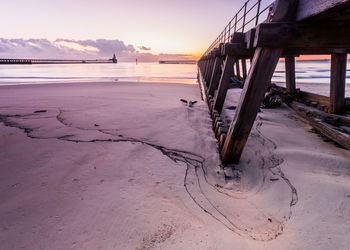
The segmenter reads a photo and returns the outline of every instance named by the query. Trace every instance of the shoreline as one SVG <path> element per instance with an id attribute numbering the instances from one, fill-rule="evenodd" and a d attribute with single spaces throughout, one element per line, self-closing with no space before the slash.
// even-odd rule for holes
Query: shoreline
<path id="1" fill-rule="evenodd" d="M 350 153 L 322 140 L 286 106 L 273 110 L 263 109 L 259 115 L 242 156 L 242 162 L 233 169 L 222 168 L 217 151 L 217 143 L 212 130 L 207 105 L 200 99 L 200 92 L 197 85 L 172 83 L 97 82 L 93 83 L 68 83 L 4 86 L 0 89 L 0 200 L 1 244 L 5 249 L 71 248 L 108 248 L 131 249 L 153 248 L 176 249 L 230 249 L 233 245 L 240 249 L 294 249 L 345 248 L 350 245 L 348 234 L 350 219 L 350 177 L 349 171 Z M 228 106 L 236 105 L 241 90 L 229 90 L 229 102 L 225 104 L 225 111 L 232 112 Z M 198 101 L 192 108 L 185 105 L 179 99 Z"/>

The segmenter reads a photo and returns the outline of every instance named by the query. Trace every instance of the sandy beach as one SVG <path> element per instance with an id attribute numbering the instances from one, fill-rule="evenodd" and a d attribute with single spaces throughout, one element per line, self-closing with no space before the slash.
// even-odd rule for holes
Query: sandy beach
<path id="1" fill-rule="evenodd" d="M 259 113 L 240 162 L 234 169 L 222 167 L 206 103 L 201 100 L 198 85 L 171 83 L 124 82 L 69 83 L 13 86 L 0 86 L 0 249 L 350 249 L 350 152 L 341 148 L 312 132 L 311 127 L 286 106 L 275 109 L 264 109 Z M 230 90 L 224 113 L 230 117 L 232 111 L 226 108 L 237 103 L 241 90 Z M 180 99 L 199 101 L 191 107 L 181 103 Z"/>

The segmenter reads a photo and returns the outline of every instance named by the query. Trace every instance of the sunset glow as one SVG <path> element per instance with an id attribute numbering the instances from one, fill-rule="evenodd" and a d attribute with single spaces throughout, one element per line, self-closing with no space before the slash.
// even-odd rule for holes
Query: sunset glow
<path id="1" fill-rule="evenodd" d="M 81 41 L 104 39 L 109 40 L 117 40 L 123 42 L 126 48 L 130 45 L 140 54 L 148 54 L 146 60 L 152 60 L 149 55 L 170 54 L 181 58 L 198 59 L 237 10 L 244 2 L 243 0 L 235 1 L 224 0 L 214 1 L 205 0 L 185 1 L 156 0 L 144 1 L 134 0 L 126 1 L 118 0 L 114 1 L 110 0 L 95 1 L 91 0 L 54 0 L 50 1 L 32 0 L 15 0 L 2 3 L 1 23 L 12 23 L 2 26 L 1 37 L 8 40 L 15 39 L 45 39 L 54 45 L 64 46 L 78 51 L 97 52 L 102 49 L 92 46 L 82 45 Z M 130 54 L 132 49 L 127 52 L 115 51 L 126 58 L 125 54 Z M 40 47 L 37 42 L 29 41 L 35 47 Z M 139 47 L 149 48 L 149 50 L 140 50 Z M 219 7 L 221 11 L 212 11 Z"/>
<path id="2" fill-rule="evenodd" d="M 104 58 L 114 53 L 123 61 L 133 61 L 137 58 L 141 61 L 156 61 L 162 59 L 199 59 L 204 52 L 245 1 L 241 0 L 234 1 L 228 0 L 196 0 L 192 1 L 182 0 L 175 1 L 165 0 L 151 0 L 147 1 L 133 0 L 126 1 L 120 0 L 53 0 L 49 1 L 33 0 L 17 0 L 2 2 L 2 13 L 0 20 L 4 23 L 11 23 L 11 25 L 3 25 L 1 29 L 0 45 L 2 49 L 1 57 L 49 57 L 56 56 L 64 58 L 78 57 L 85 59 Z M 316 59 L 325 58 L 324 56 L 303 56 L 298 59 Z M 265 4 L 273 1 L 263 0 Z"/>

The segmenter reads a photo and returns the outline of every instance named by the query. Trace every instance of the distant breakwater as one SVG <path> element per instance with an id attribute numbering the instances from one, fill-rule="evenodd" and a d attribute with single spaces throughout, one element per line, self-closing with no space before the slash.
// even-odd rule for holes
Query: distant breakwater
<path id="1" fill-rule="evenodd" d="M 112 60 L 114 59 L 101 60 L 95 59 L 97 60 L 73 60 L 55 59 L 0 59 L 0 64 L 80 64 L 84 63 L 95 64 L 112 63 L 116 63 Z"/>
<path id="2" fill-rule="evenodd" d="M 198 62 L 194 60 L 161 60 L 160 59 L 159 64 L 195 64 Z"/>

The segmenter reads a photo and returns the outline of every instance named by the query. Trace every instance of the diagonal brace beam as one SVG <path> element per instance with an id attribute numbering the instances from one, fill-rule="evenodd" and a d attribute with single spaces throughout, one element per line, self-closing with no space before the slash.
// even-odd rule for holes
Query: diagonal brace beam
<path id="1" fill-rule="evenodd" d="M 229 129 L 221 154 L 222 161 L 225 163 L 238 163 L 250 133 L 258 112 L 268 86 L 270 82 L 279 59 L 282 53 L 282 49 L 257 48 L 254 55 L 251 67 L 244 86 L 236 112 Z"/>

